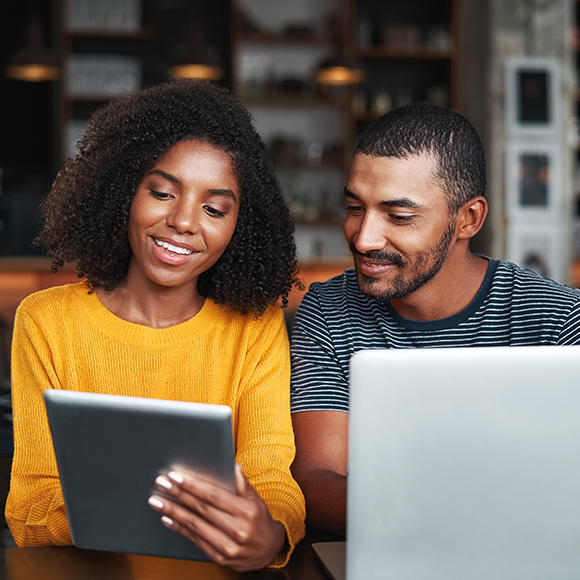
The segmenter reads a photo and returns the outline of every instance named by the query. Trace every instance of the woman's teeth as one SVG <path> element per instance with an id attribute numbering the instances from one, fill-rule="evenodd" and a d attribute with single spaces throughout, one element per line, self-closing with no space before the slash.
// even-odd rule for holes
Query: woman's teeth
<path id="1" fill-rule="evenodd" d="M 187 250 L 183 248 L 172 245 L 166 242 L 158 241 L 160 240 L 155 239 L 154 241 L 156 245 L 164 248 L 172 252 L 179 254 L 185 255 L 189 255 L 193 253 L 193 250 Z"/>

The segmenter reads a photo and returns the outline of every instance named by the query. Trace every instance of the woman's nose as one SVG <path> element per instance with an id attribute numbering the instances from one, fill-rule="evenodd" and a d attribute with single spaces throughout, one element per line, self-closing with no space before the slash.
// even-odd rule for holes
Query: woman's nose
<path id="1" fill-rule="evenodd" d="M 186 199 L 180 198 L 175 200 L 167 217 L 166 221 L 168 225 L 175 228 L 180 233 L 194 233 L 197 231 L 199 222 L 199 217 L 193 203 Z"/>

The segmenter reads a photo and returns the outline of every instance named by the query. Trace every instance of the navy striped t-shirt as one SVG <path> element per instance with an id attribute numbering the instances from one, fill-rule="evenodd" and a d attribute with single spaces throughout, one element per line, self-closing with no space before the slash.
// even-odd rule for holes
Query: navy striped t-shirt
<path id="1" fill-rule="evenodd" d="M 382 303 L 363 294 L 358 287 L 355 270 L 349 270 L 325 283 L 312 283 L 297 312 L 292 334 L 292 377 L 291 396 L 292 412 L 320 410 L 348 411 L 349 359 L 355 352 L 365 349 L 394 348 L 439 348 L 488 346 L 563 345 L 580 344 L 580 291 L 544 278 L 531 271 L 503 261 L 489 260 L 490 264 L 480 290 L 470 305 L 455 315 L 437 321 L 415 321 L 403 318 L 387 303 Z"/>

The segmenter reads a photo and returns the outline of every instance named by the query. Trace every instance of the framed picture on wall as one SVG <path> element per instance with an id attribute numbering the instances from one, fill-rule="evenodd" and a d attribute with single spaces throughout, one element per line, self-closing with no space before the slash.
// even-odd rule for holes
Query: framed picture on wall
<path id="1" fill-rule="evenodd" d="M 526 225 L 515 225 L 510 228 L 508 235 L 508 261 L 513 262 L 524 268 L 532 270 L 544 277 L 550 278 L 559 281 L 564 281 L 562 253 L 560 246 L 559 226 L 555 223 L 536 226 Z"/>
<path id="2" fill-rule="evenodd" d="M 551 135 L 557 135 L 561 110 L 560 98 L 557 93 L 561 78 L 560 65 L 556 59 L 527 57 L 520 57 L 507 60 L 505 66 L 505 98 L 506 124 L 508 133 L 514 135 L 542 136 Z"/>
<path id="3" fill-rule="evenodd" d="M 507 147 L 506 164 L 507 210 L 510 217 L 553 214 L 557 212 L 561 204 L 562 184 L 561 155 L 557 155 L 559 148 L 555 144 L 513 143 Z"/>

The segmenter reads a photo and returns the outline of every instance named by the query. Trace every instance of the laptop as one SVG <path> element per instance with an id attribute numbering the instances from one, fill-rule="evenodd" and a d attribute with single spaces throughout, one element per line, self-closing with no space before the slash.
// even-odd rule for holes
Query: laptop
<path id="1" fill-rule="evenodd" d="M 378 350 L 358 352 L 351 358 L 346 562 L 344 552 L 319 545 L 315 548 L 330 573 L 338 580 L 346 579 L 449 580 L 570 580 L 580 578 L 580 346 L 532 346 L 485 348 Z"/>
<path id="2" fill-rule="evenodd" d="M 234 451 L 230 408 L 225 406 L 47 389 L 44 396 L 73 544 L 80 548 L 205 561 L 210 560 L 204 552 L 180 535 L 165 527 L 160 521 L 160 516 L 146 502 L 152 493 L 163 495 L 154 483 L 156 477 L 173 469 L 192 470 L 235 493 Z"/>

